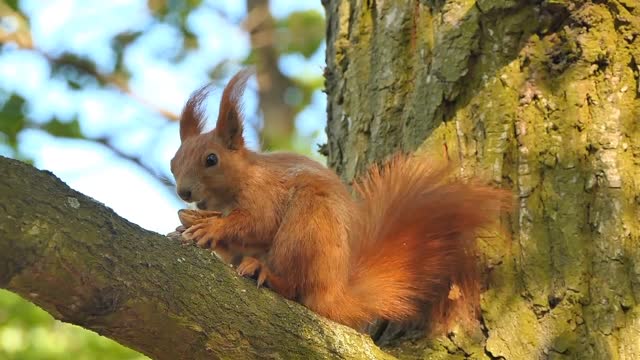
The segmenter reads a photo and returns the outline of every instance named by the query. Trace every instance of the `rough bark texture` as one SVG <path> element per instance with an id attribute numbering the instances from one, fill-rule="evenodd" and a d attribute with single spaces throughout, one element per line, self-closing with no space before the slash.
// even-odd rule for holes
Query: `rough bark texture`
<path id="1" fill-rule="evenodd" d="M 183 247 L 165 237 L 145 230 L 121 218 L 103 205 L 69 188 L 51 174 L 39 171 L 26 164 L 0 157 L 0 287 L 9 289 L 37 304 L 59 319 L 88 328 L 157 359 L 209 359 L 288 358 L 311 359 L 340 358 L 348 359 L 389 358 L 366 337 L 350 329 L 319 317 L 297 304 L 286 301 L 268 290 L 255 288 L 255 283 L 241 278 L 209 252 L 193 247 Z"/>
<path id="2" fill-rule="evenodd" d="M 438 0 L 433 1 L 325 0 L 328 22 L 327 68 L 329 163 L 349 182 L 370 163 L 398 150 L 442 153 L 459 162 L 462 175 L 487 174 L 497 183 L 513 188 L 520 205 L 511 218 L 511 237 L 489 236 L 481 240 L 483 259 L 488 268 L 487 288 L 482 297 L 483 334 L 478 341 L 461 334 L 433 340 L 405 343 L 395 352 L 403 358 L 446 358 L 450 356 L 481 358 L 530 359 L 549 358 L 640 359 L 640 162 L 640 92 L 638 76 L 640 61 L 640 3 L 636 0 L 594 1 Z"/>

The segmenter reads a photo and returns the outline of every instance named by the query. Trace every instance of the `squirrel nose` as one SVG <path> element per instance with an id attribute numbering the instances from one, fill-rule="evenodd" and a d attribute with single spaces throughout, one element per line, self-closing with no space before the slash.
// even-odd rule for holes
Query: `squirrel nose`
<path id="1" fill-rule="evenodd" d="M 179 189 L 178 191 L 178 195 L 185 201 L 189 202 L 191 199 L 191 191 L 187 189 Z"/>

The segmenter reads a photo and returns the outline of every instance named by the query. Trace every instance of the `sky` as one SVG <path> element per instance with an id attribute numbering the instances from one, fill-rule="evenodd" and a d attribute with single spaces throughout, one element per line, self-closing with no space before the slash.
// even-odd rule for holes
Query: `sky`
<path id="1" fill-rule="evenodd" d="M 207 81 L 207 68 L 224 59 L 242 60 L 249 52 L 249 39 L 238 25 L 246 14 L 245 1 L 207 1 L 190 15 L 187 26 L 199 37 L 200 48 L 177 64 L 168 61 L 179 48 L 179 35 L 169 26 L 155 23 L 147 11 L 147 0 L 20 0 L 21 10 L 29 16 L 33 41 L 37 49 L 54 56 L 66 50 L 91 58 L 102 72 L 111 72 L 115 62 L 109 39 L 126 30 L 145 30 L 145 34 L 126 51 L 124 62 L 133 75 L 130 84 L 132 92 L 144 101 L 139 101 L 119 92 L 95 87 L 80 91 L 72 89 L 61 79 L 52 79 L 47 61 L 34 52 L 16 49 L 3 51 L 0 55 L 0 89 L 14 92 L 28 99 L 28 117 L 35 122 L 46 122 L 53 116 L 69 122 L 77 114 L 83 134 L 90 138 L 107 138 L 120 151 L 139 158 L 163 176 L 170 177 L 169 162 L 179 145 L 178 124 L 166 120 L 152 108 L 158 107 L 178 114 L 191 92 Z M 178 225 L 177 210 L 186 206 L 173 194 L 174 189 L 164 185 L 130 161 L 124 160 L 108 148 L 89 141 L 55 138 L 39 129 L 21 131 L 19 138 L 20 152 L 33 159 L 36 167 L 51 171 L 73 188 L 103 203 L 125 218 L 147 229 L 167 234 Z M 310 106 L 296 118 L 296 125 L 301 135 L 309 135 L 324 128 L 326 100 L 324 94 L 317 90 Z M 280 63 L 281 70 L 288 75 L 320 74 L 324 65 L 324 46 L 308 60 L 296 55 L 284 56 Z M 320 1 L 271 0 L 271 11 L 275 17 L 282 17 L 295 10 L 316 9 L 323 13 Z M 245 97 L 246 114 L 257 113 L 257 98 L 250 90 Z M 258 140 L 255 132 L 249 125 L 246 135 L 249 146 L 257 149 Z M 209 113 L 216 114 L 216 92 L 209 106 Z M 10 155 L 9 149 L 0 147 L 0 155 Z M 313 142 L 320 143 L 325 140 L 323 132 Z M 0 91 L 0 104 L 5 100 Z"/>

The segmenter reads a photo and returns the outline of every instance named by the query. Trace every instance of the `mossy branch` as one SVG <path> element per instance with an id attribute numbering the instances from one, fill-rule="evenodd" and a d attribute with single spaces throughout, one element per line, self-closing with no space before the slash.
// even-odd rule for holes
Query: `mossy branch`
<path id="1" fill-rule="evenodd" d="M 123 219 L 103 205 L 71 189 L 50 173 L 38 170 L 24 163 L 0 157 L 0 286 L 21 295 L 40 306 L 57 318 L 95 331 L 156 359 L 267 358 L 305 358 L 373 359 L 390 357 L 372 343 L 368 337 L 319 317 L 298 304 L 286 301 L 268 290 L 256 288 L 253 282 L 241 278 L 209 252 L 193 247 L 183 247 L 168 238 L 145 230 Z M 145 205 L 132 200 L 132 205 L 145 212 Z"/>

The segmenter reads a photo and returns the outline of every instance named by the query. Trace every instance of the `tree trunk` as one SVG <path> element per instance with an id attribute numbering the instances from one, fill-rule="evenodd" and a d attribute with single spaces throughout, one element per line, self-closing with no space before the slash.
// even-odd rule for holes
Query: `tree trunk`
<path id="1" fill-rule="evenodd" d="M 263 358 L 336 359 L 390 358 L 372 343 L 368 337 L 315 315 L 301 306 L 287 301 L 266 289 L 256 289 L 255 282 L 240 278 L 210 252 L 192 247 L 183 247 L 165 237 L 142 229 L 119 217 L 101 204 L 69 188 L 53 176 L 16 161 L 0 157 L 0 286 L 21 295 L 40 306 L 57 318 L 95 331 L 156 359 L 254 359 Z"/>
<path id="2" fill-rule="evenodd" d="M 435 0 L 429 1 L 338 0 L 325 2 L 328 22 L 327 70 L 329 162 L 348 183 L 371 163 L 399 150 L 431 153 L 458 161 L 462 175 L 487 174 L 497 183 L 515 190 L 519 206 L 510 217 L 511 236 L 488 235 L 480 240 L 482 257 L 487 269 L 487 288 L 482 297 L 483 335 L 480 340 L 457 334 L 428 341 L 404 343 L 394 351 L 401 357 L 435 358 L 457 355 L 476 358 L 534 359 L 543 358 L 640 359 L 640 206 L 640 90 L 638 78 L 640 62 L 640 3 L 636 0 L 600 1 Z"/>

